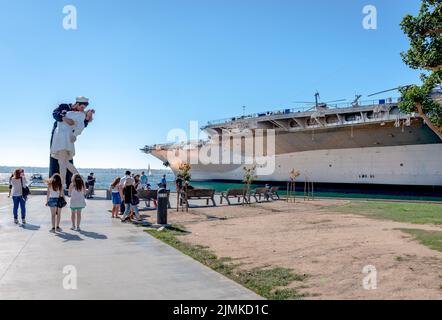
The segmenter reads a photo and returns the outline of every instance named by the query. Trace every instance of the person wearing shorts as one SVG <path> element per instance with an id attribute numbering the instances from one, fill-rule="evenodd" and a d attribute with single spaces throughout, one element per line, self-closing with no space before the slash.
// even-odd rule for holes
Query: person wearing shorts
<path id="1" fill-rule="evenodd" d="M 84 181 L 80 174 L 77 174 L 73 176 L 72 182 L 69 189 L 69 192 L 71 196 L 70 206 L 72 214 L 71 213 L 72 226 L 71 230 L 80 232 L 81 214 L 83 209 L 86 208 L 86 203 L 85 196 L 87 192 Z"/>
<path id="2" fill-rule="evenodd" d="M 64 196 L 61 177 L 59 174 L 55 174 L 49 179 L 48 183 L 47 200 L 46 205 L 50 208 L 51 212 L 52 222 L 52 226 L 51 233 L 59 232 L 63 232 L 60 226 L 62 207 L 60 207 L 60 199 L 63 198 L 64 200 Z"/>
<path id="3" fill-rule="evenodd" d="M 111 196 L 113 208 L 112 206 L 112 218 L 118 218 L 118 213 L 119 213 L 122 202 L 122 188 L 120 184 L 121 182 L 121 178 L 117 177 L 114 181 L 110 187 Z"/>

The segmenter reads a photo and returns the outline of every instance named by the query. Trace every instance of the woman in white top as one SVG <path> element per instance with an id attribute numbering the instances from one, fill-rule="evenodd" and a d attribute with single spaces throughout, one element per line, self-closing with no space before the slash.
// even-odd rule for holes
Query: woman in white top
<path id="1" fill-rule="evenodd" d="M 55 233 L 56 231 L 61 233 L 62 229 L 60 227 L 61 215 L 62 209 L 66 204 L 64 197 L 64 194 L 62 180 L 60 174 L 54 174 L 48 182 L 47 201 L 46 206 L 50 207 L 52 219 L 52 227 L 51 232 Z"/>
<path id="2" fill-rule="evenodd" d="M 71 194 L 70 206 L 72 214 L 71 213 L 72 226 L 71 230 L 76 231 L 81 231 L 80 227 L 82 210 L 86 207 L 86 203 L 85 196 L 87 190 L 86 189 L 84 181 L 80 174 L 74 174 L 69 190 L 70 196 Z"/>
<path id="3" fill-rule="evenodd" d="M 21 212 L 22 224 L 25 225 L 26 223 L 26 201 L 23 195 L 23 187 L 27 187 L 27 182 L 24 176 L 24 171 L 21 169 L 15 169 L 13 176 L 10 180 L 10 186 L 11 194 L 13 201 L 13 207 L 14 223 L 17 224 L 19 223 L 18 218 L 18 209 L 20 206 Z"/>
<path id="4" fill-rule="evenodd" d="M 67 170 L 76 175 L 78 172 L 74 165 L 70 161 L 75 157 L 75 143 L 79 135 L 83 132 L 85 125 L 86 113 L 79 111 L 70 111 L 66 113 L 65 118 L 70 119 L 74 121 L 74 125 L 70 126 L 66 121 L 59 123 L 54 133 L 53 140 L 51 147 L 51 156 L 58 160 L 62 179 L 63 187 L 65 184 L 65 179 Z"/>

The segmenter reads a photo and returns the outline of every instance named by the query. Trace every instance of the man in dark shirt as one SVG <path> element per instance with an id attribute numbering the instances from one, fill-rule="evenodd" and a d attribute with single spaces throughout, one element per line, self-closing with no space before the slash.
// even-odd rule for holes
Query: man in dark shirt
<path id="1" fill-rule="evenodd" d="M 74 121 L 65 117 L 68 111 L 79 111 L 83 112 L 89 104 L 89 99 L 82 97 L 77 97 L 75 104 L 62 104 L 57 108 L 53 112 L 53 117 L 55 121 L 52 132 L 50 146 L 52 146 L 53 136 L 59 122 L 65 122 L 70 125 L 74 125 Z M 50 156 L 49 176 L 52 177 L 56 173 L 60 173 L 59 164 L 58 160 Z M 87 112 L 85 122 L 85 128 L 93 119 L 93 115 L 95 111 L 91 109 Z M 68 188 L 71 182 L 72 174 L 68 169 L 66 177 L 66 188 Z M 70 161 L 73 163 L 73 160 Z"/>
<path id="2" fill-rule="evenodd" d="M 177 177 L 176 181 L 174 182 L 176 182 L 176 186 L 177 192 L 179 192 L 183 189 L 183 185 L 184 181 L 183 176 L 179 174 Z"/>
<path id="3" fill-rule="evenodd" d="M 165 190 L 167 188 L 167 184 L 166 175 L 163 175 L 163 176 L 159 185 L 160 185 L 160 188 L 164 188 Z"/>
<path id="4" fill-rule="evenodd" d="M 89 199 L 93 198 L 95 186 L 96 179 L 95 178 L 94 173 L 90 173 L 90 174 L 87 179 L 88 187 L 87 198 Z"/>

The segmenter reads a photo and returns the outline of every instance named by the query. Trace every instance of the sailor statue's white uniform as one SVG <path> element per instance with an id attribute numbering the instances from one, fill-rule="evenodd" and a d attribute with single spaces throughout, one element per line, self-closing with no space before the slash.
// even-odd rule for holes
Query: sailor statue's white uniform
<path id="1" fill-rule="evenodd" d="M 85 127 L 85 120 L 86 114 L 83 112 L 70 111 L 66 113 L 65 117 L 74 121 L 74 125 L 70 126 L 64 121 L 60 122 L 54 132 L 51 148 L 51 156 L 58 161 L 61 179 L 62 179 L 62 184 L 65 185 L 67 172 L 69 171 L 73 174 L 77 174 L 79 172 L 71 162 L 75 155 L 75 143 L 77 138 L 83 131 Z"/>
<path id="2" fill-rule="evenodd" d="M 61 156 L 65 160 L 72 160 L 75 155 L 75 143 L 76 139 L 83 131 L 85 127 L 85 118 L 86 116 L 84 112 L 68 111 L 65 117 L 74 121 L 75 123 L 72 127 L 65 122 L 60 122 L 57 127 L 54 133 L 53 140 L 51 147 L 51 156 L 56 159 L 60 160 Z M 64 158 L 67 156 L 67 159 Z"/>

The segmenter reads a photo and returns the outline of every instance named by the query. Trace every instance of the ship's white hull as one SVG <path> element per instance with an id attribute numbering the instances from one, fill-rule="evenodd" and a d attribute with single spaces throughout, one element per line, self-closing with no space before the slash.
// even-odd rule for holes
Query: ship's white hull
<path id="1" fill-rule="evenodd" d="M 273 174 L 258 176 L 257 181 L 272 181 L 283 182 L 289 180 L 289 172 L 294 169 L 299 170 L 301 174 L 298 181 L 308 180 L 318 183 L 355 184 L 409 185 L 424 186 L 442 186 L 442 144 L 427 144 L 422 145 L 344 149 L 339 149 L 301 152 L 282 154 L 276 156 L 276 166 Z M 241 181 L 243 176 L 243 165 L 231 166 L 193 164 L 191 173 L 193 181 L 224 180 Z M 177 173 L 178 168 L 172 164 L 172 169 Z"/>

